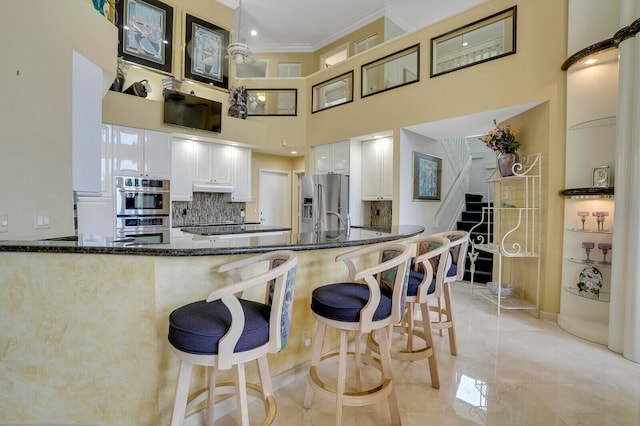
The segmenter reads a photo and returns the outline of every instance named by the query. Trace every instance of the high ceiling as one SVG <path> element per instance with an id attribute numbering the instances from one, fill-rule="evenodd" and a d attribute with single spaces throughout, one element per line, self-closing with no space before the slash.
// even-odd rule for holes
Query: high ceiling
<path id="1" fill-rule="evenodd" d="M 322 0 L 318 1 L 304 0 L 216 0 L 235 10 L 235 20 L 234 31 L 238 31 L 239 15 L 241 10 L 240 33 L 240 40 L 248 44 L 254 52 L 312 52 L 328 44 L 381 17 L 386 17 L 406 32 L 414 31 L 490 0 Z M 251 30 L 258 31 L 256 36 L 249 35 Z"/>

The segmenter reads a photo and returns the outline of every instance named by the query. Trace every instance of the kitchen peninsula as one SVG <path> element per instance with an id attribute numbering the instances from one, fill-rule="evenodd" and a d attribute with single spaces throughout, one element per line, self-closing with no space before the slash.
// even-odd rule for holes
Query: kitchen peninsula
<path id="1" fill-rule="evenodd" d="M 272 375 L 306 373 L 305 369 L 296 369 L 310 360 L 311 346 L 305 346 L 305 339 L 315 334 L 315 324 L 309 308 L 312 289 L 342 279 L 347 275 L 346 266 L 334 261 L 335 257 L 355 246 L 400 239 L 422 233 L 422 226 L 397 226 L 384 231 L 358 228 L 345 232 L 270 235 L 228 239 L 225 247 L 205 246 L 193 239 L 169 244 L 145 245 L 82 236 L 76 241 L 0 241 L 0 308 L 3 313 L 0 319 L 0 363 L 6 367 L 0 370 L 0 385 L 5 390 L 3 408 L 0 412 L 0 423 L 137 425 L 168 424 L 179 364 L 167 344 L 168 315 L 174 308 L 205 297 L 213 290 L 230 283 L 230 277 L 216 272 L 219 266 L 249 254 L 280 249 L 294 249 L 299 256 L 291 333 L 286 349 L 269 359 Z M 201 383 L 202 370 L 196 370 L 194 383 Z M 260 297 L 256 294 L 246 294 L 250 298 Z"/>

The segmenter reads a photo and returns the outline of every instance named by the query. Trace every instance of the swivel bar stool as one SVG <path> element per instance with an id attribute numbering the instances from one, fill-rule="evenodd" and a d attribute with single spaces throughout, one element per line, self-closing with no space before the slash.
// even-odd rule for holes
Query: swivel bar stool
<path id="1" fill-rule="evenodd" d="M 422 359 L 428 360 L 432 387 L 437 389 L 440 387 L 436 356 L 430 324 L 421 328 L 416 327 L 417 310 L 421 312 L 422 318 L 429 318 L 429 301 L 438 298 L 442 295 L 443 279 L 451 263 L 449 252 L 450 247 L 449 240 L 443 237 L 422 234 L 401 241 L 415 248 L 416 257 L 412 259 L 412 267 L 409 274 L 405 316 L 402 324 L 394 327 L 392 331 L 402 339 L 398 343 L 392 336 L 391 353 L 391 358 L 403 361 L 414 361 Z M 367 352 L 380 353 L 380 346 L 374 335 L 370 333 L 367 340 Z M 417 344 L 415 338 L 420 339 L 425 343 Z"/>
<path id="2" fill-rule="evenodd" d="M 389 343 L 389 334 L 391 326 L 400 322 L 403 314 L 410 253 L 408 245 L 393 242 L 367 246 L 344 253 L 336 257 L 336 261 L 343 261 L 348 269 L 348 277 L 345 282 L 330 284 L 316 288 L 312 294 L 311 310 L 318 323 L 317 332 L 314 343 L 309 376 L 304 401 L 304 408 L 311 408 L 314 393 L 326 400 L 336 402 L 336 425 L 342 425 L 343 406 L 363 406 L 387 398 L 393 425 L 400 425 L 400 416 L 392 376 Z M 361 337 L 372 331 L 376 333 L 380 346 L 380 360 L 361 353 Z M 363 363 L 381 371 L 381 382 L 371 389 L 363 390 L 361 376 Z M 327 326 L 339 330 L 340 338 L 339 351 L 322 355 L 323 343 Z M 337 359 L 338 365 L 337 383 L 334 388 L 321 379 L 322 370 L 332 365 Z M 354 359 L 356 391 L 346 390 L 347 366 L 348 359 Z M 349 352 L 347 336 L 350 331 L 355 333 L 355 352 Z"/>
<path id="3" fill-rule="evenodd" d="M 171 426 L 182 425 L 186 413 L 206 400 L 206 425 L 213 425 L 215 418 L 215 396 L 235 392 L 242 425 L 249 425 L 247 394 L 263 399 L 267 418 L 263 424 L 272 424 L 276 419 L 276 407 L 267 360 L 267 353 L 276 353 L 284 349 L 288 338 L 297 262 L 297 255 L 291 251 L 274 251 L 231 262 L 220 267 L 217 272 L 228 272 L 234 282 L 211 293 L 207 298 L 178 308 L 170 314 L 168 339 L 174 352 L 181 361 L 171 421 Z M 207 366 L 208 384 L 207 388 L 188 396 L 193 365 Z M 246 383 L 244 363 L 257 360 L 261 386 Z M 243 291 L 259 285 L 265 285 L 265 295 L 263 303 L 241 298 Z M 226 383 L 216 384 L 216 375 L 219 370 L 229 370 L 236 366 L 236 383 Z M 252 271 L 266 270 L 246 279 L 242 279 L 241 270 L 247 268 Z"/>
<path id="4" fill-rule="evenodd" d="M 430 311 L 437 313 L 438 321 L 431 320 L 431 325 L 434 330 L 438 330 L 441 336 L 444 328 L 448 330 L 450 349 L 451 355 L 457 355 L 455 328 L 454 317 L 451 300 L 451 294 L 450 283 L 463 280 L 465 269 L 465 261 L 468 249 L 469 233 L 465 231 L 457 230 L 451 230 L 432 235 L 448 238 L 450 242 L 451 264 L 443 280 L 442 294 L 437 301 L 437 306 L 430 305 Z"/>

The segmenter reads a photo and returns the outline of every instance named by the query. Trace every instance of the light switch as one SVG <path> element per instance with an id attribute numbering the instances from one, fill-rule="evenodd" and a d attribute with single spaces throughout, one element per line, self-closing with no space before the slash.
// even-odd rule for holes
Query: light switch
<path id="1" fill-rule="evenodd" d="M 6 214 L 0 214 L 0 232 L 8 232 L 8 215 Z"/>
<path id="2" fill-rule="evenodd" d="M 48 229 L 49 227 L 49 217 L 48 213 L 36 213 L 35 228 L 38 229 Z"/>

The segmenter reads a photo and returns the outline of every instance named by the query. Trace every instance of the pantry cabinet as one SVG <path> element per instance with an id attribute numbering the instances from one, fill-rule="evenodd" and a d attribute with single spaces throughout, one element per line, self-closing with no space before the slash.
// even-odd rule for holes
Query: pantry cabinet
<path id="1" fill-rule="evenodd" d="M 232 147 L 233 169 L 233 185 L 234 189 L 231 196 L 233 202 L 249 202 L 253 201 L 251 189 L 251 150 L 246 148 Z"/>
<path id="2" fill-rule="evenodd" d="M 170 191 L 172 201 L 193 201 L 193 195 L 192 186 L 193 184 L 193 163 L 194 159 L 193 152 L 194 148 L 193 141 L 181 139 L 173 139 L 172 144 L 171 186 Z"/>
<path id="3" fill-rule="evenodd" d="M 114 175 L 125 176 L 145 177 L 159 179 L 171 179 L 171 137 L 168 133 L 121 126 L 113 126 Z"/>

